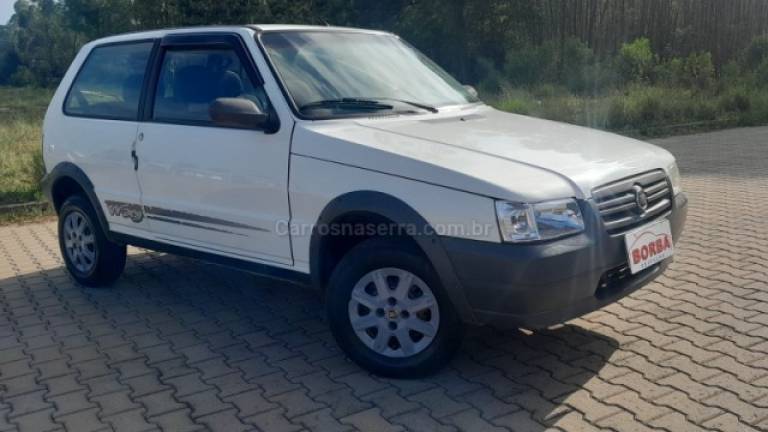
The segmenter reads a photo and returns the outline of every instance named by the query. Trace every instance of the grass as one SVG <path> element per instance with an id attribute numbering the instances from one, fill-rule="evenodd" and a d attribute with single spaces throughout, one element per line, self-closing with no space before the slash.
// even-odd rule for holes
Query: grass
<path id="1" fill-rule="evenodd" d="M 42 198 L 39 187 L 39 182 L 44 172 L 41 149 L 41 126 L 44 113 L 52 92 L 47 90 L 24 88 L 0 88 L 0 205 L 12 203 L 35 201 Z"/>
<path id="2" fill-rule="evenodd" d="M 9 212 L 0 213 L 0 226 L 29 223 L 32 222 L 55 221 L 55 212 L 49 208 L 42 209 L 38 208 L 32 208 L 28 209 L 22 209 Z"/>

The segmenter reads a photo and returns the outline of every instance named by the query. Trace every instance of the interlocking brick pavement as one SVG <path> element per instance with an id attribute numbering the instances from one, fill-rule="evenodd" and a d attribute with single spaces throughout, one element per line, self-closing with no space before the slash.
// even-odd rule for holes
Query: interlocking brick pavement
<path id="1" fill-rule="evenodd" d="M 0 227 L 0 431 L 197 430 L 332 431 L 580 430 L 703 430 L 745 431 L 768 429 L 768 189 L 768 128 L 751 128 L 660 140 L 660 144 L 677 154 L 691 201 L 689 222 L 675 262 L 663 278 L 618 303 L 556 328 L 536 333 L 471 329 L 456 360 L 443 372 L 420 381 L 389 380 L 371 376 L 344 359 L 327 329 L 318 295 L 301 288 L 188 259 L 132 249 L 125 274 L 113 289 L 82 289 L 62 270 L 53 223 Z"/>

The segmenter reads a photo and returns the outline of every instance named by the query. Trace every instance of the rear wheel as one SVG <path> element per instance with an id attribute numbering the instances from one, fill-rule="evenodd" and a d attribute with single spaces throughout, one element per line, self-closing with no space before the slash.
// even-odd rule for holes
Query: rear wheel
<path id="1" fill-rule="evenodd" d="M 61 252 L 68 270 L 74 279 L 84 285 L 93 287 L 109 285 L 120 276 L 124 268 L 126 260 L 126 246 L 110 242 L 106 237 L 97 221 L 96 214 L 89 201 L 81 195 L 73 195 L 64 202 L 59 211 L 59 241 Z"/>
<path id="2" fill-rule="evenodd" d="M 329 321 L 336 340 L 353 361 L 376 374 L 393 377 L 413 377 L 426 375 L 436 372 L 450 360 L 461 343 L 462 326 L 436 274 L 428 260 L 417 250 L 407 242 L 388 239 L 370 239 L 353 248 L 338 264 L 329 282 L 327 304 Z"/>

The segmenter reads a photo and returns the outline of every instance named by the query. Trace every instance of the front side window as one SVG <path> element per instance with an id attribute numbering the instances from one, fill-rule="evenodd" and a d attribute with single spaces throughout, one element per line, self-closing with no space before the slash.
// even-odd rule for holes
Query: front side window
<path id="1" fill-rule="evenodd" d="M 269 112 L 268 102 L 262 86 L 256 86 L 251 79 L 245 66 L 234 49 L 199 49 L 170 50 L 165 53 L 155 95 L 153 114 L 155 120 L 169 122 L 190 122 L 211 123 L 209 108 L 217 98 L 244 98 L 253 101 L 264 112 Z"/>
<path id="2" fill-rule="evenodd" d="M 366 115 L 372 111 L 399 112 L 414 112 L 433 111 L 437 107 L 477 102 L 479 100 L 447 73 L 425 56 L 393 35 L 342 31 L 284 31 L 261 33 L 260 40 L 301 115 L 311 118 L 327 118 L 359 114 Z"/>
<path id="3" fill-rule="evenodd" d="M 137 120 L 139 103 L 146 68 L 153 45 L 152 41 L 97 47 L 92 50 L 73 83 L 64 105 L 65 114 L 78 116 L 124 120 Z"/>

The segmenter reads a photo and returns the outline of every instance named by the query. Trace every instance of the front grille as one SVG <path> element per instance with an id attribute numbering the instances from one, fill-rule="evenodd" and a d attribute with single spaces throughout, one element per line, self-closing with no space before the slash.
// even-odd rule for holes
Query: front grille
<path id="1" fill-rule="evenodd" d="M 608 184 L 597 188 L 593 190 L 593 196 L 607 231 L 612 234 L 622 233 L 644 224 L 668 212 L 672 205 L 672 198 L 671 187 L 663 170 L 655 170 Z M 644 210 L 639 206 L 637 197 L 640 190 L 647 196 L 647 205 Z"/>

